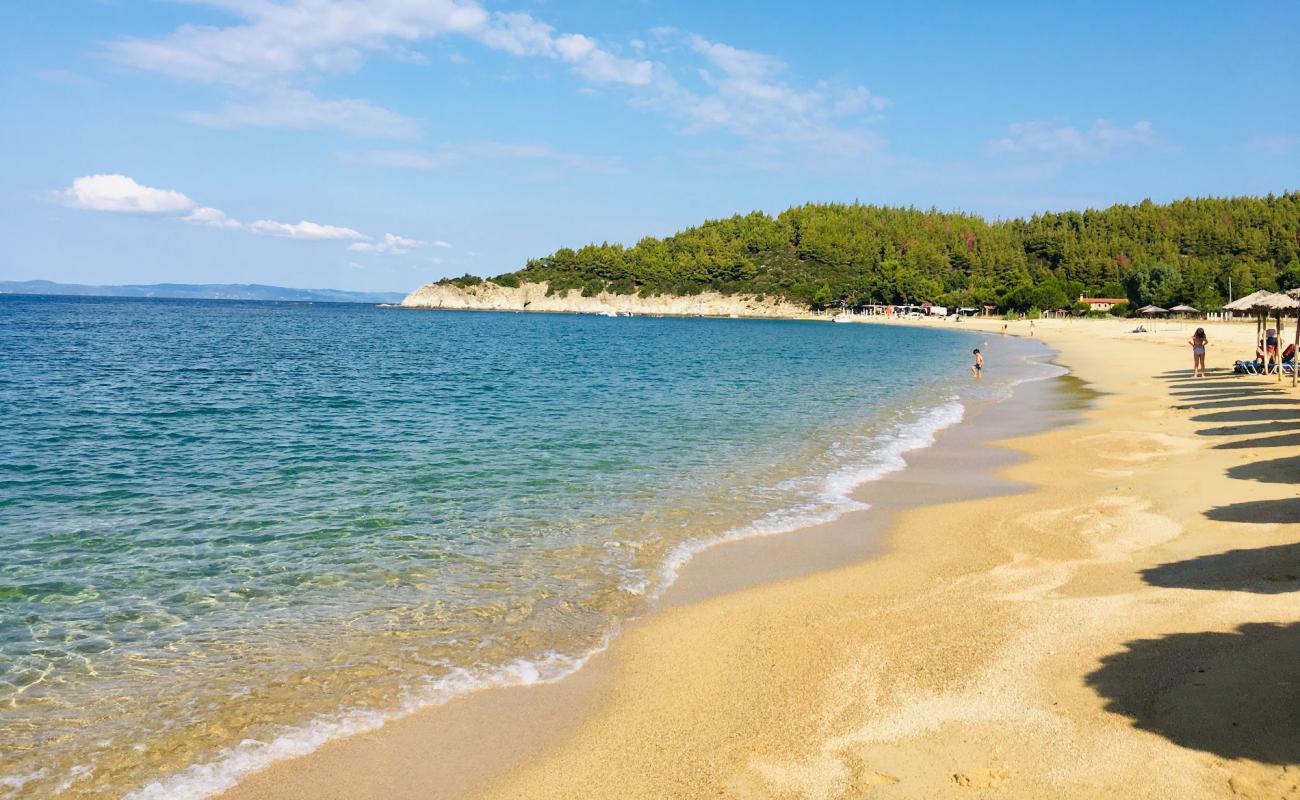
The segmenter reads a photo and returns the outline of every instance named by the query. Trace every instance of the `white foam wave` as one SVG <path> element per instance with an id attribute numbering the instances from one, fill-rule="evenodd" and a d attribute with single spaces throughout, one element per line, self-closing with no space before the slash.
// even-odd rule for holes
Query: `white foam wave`
<path id="1" fill-rule="evenodd" d="M 443 704 L 456 697 L 481 689 L 553 683 L 577 671 L 593 656 L 606 649 L 615 632 L 609 632 L 596 647 L 577 657 L 551 652 L 535 660 L 519 659 L 500 667 L 480 670 L 456 668 L 420 688 L 408 691 L 399 708 L 389 712 L 360 709 L 319 717 L 309 724 L 287 730 L 270 741 L 246 740 L 221 752 L 210 762 L 196 764 L 127 794 L 123 800 L 201 800 L 229 790 L 243 778 L 261 770 L 277 761 L 308 755 L 330 741 L 377 729 L 387 722 L 429 707 Z"/>
<path id="2" fill-rule="evenodd" d="M 904 468 L 906 453 L 932 445 L 939 432 L 960 422 L 965 412 L 965 406 L 955 399 L 927 411 L 910 424 L 888 433 L 873 437 L 873 446 L 867 454 L 867 460 L 844 466 L 830 473 L 824 480 L 816 500 L 807 504 L 770 513 L 750 524 L 709 538 L 684 542 L 671 550 L 661 571 L 655 594 L 660 595 L 675 581 L 682 567 L 699 553 L 721 544 L 755 537 L 777 535 L 832 521 L 851 511 L 867 509 L 868 504 L 855 500 L 851 495 L 858 487 Z"/>

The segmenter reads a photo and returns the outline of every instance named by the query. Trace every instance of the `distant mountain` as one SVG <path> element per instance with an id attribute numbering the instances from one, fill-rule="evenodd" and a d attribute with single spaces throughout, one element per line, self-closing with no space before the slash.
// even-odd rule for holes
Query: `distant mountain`
<path id="1" fill-rule="evenodd" d="M 301 289 L 251 284 L 184 284 L 116 285 L 101 286 L 57 283 L 43 280 L 27 281 L 0 281 L 0 294 L 35 294 L 146 298 L 249 300 L 268 301 L 386 303 L 398 303 L 405 297 L 405 293 L 389 292 L 362 292 L 327 289 Z"/>

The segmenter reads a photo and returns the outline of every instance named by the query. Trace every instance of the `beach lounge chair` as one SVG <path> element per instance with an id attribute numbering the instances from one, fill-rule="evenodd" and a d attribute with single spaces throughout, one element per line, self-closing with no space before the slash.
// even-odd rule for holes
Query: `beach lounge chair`
<path id="1" fill-rule="evenodd" d="M 1265 364 L 1261 361 L 1247 361 L 1239 360 L 1234 363 L 1234 374 L 1241 374 L 1258 375 L 1263 374 Z"/>

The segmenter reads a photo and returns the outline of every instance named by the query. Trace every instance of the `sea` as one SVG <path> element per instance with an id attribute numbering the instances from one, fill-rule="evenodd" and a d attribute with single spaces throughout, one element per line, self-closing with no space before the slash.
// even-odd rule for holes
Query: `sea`
<path id="1" fill-rule="evenodd" d="M 1047 351 L 952 324 L 934 328 L 793 321 L 398 310 L 355 304 L 0 296 L 0 797 L 202 798 L 218 793 L 267 764 L 476 689 L 559 680 L 606 646 L 628 620 L 647 612 L 693 554 L 724 541 L 784 533 L 864 508 L 853 490 L 895 470 L 976 404 L 1001 401 L 1039 368 Z M 969 367 L 974 346 L 986 352 L 986 379 L 974 382 Z"/>

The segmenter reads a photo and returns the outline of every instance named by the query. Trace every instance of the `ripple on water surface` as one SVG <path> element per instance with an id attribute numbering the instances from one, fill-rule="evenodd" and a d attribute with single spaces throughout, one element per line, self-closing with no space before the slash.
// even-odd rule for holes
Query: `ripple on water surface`
<path id="1" fill-rule="evenodd" d="M 784 530 L 849 509 L 848 489 L 900 464 L 901 453 L 957 418 L 971 338 L 961 333 L 813 323 L 383 311 L 364 306 L 3 297 L 0 301 L 0 402 L 10 421 L 0 438 L 0 735 L 0 796 L 201 794 L 221 788 L 241 772 L 471 686 L 550 679 L 571 670 L 646 602 L 702 542 Z"/>

